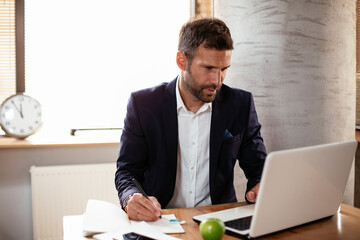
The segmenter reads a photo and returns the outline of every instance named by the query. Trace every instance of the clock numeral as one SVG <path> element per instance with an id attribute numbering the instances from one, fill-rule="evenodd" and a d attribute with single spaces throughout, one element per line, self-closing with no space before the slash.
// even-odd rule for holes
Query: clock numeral
<path id="1" fill-rule="evenodd" d="M 32 126 L 31 126 L 29 126 L 29 130 L 31 130 L 32 132 L 33 128 Z"/>
<path id="2" fill-rule="evenodd" d="M 11 122 L 7 121 L 6 120 L 5 125 L 9 126 L 11 124 L 9 123 Z"/>
<path id="3" fill-rule="evenodd" d="M 20 129 L 20 132 L 23 133 L 25 132 L 24 129 Z"/>

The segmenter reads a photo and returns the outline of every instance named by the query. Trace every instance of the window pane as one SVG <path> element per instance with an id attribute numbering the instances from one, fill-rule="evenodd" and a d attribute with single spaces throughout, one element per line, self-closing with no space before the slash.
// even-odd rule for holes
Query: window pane
<path id="1" fill-rule="evenodd" d="M 122 127 L 130 92 L 174 79 L 179 71 L 175 62 L 178 34 L 181 26 L 190 16 L 190 1 L 148 0 L 135 1 L 115 0 L 104 0 L 100 1 L 90 0 L 26 0 L 25 5 L 25 69 L 26 89 L 27 93 L 39 100 L 42 105 L 44 113 L 44 122 L 43 131 L 59 131 L 68 133 L 70 128 L 85 128 Z"/>
<path id="2" fill-rule="evenodd" d="M 11 95 L 16 94 L 16 54 L 15 47 L 16 43 L 15 38 L 15 0 L 9 0 L 5 1 L 1 1 L 0 4 L 0 104 L 7 98 Z"/>

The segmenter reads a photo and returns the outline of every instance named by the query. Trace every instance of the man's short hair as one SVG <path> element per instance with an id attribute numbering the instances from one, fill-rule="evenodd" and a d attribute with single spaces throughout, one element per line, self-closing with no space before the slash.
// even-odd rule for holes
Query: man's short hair
<path id="1" fill-rule="evenodd" d="M 222 20 L 215 18 L 192 18 L 182 26 L 179 36 L 178 50 L 183 52 L 186 56 L 189 62 L 193 59 L 193 55 L 196 49 L 202 44 L 206 48 L 210 48 L 218 50 L 233 50 L 233 41 L 231 37 L 230 30 Z"/>

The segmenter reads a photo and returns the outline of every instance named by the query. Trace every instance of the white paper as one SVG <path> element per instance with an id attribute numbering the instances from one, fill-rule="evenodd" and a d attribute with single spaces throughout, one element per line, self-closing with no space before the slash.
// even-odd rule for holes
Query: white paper
<path id="1" fill-rule="evenodd" d="M 175 215 L 174 214 L 170 214 L 168 215 L 162 215 L 162 218 L 156 221 L 152 222 L 138 222 L 132 221 L 132 226 L 137 226 L 139 223 L 144 224 L 142 223 L 149 225 L 149 226 L 157 231 L 165 233 L 183 233 L 185 232 L 179 222 L 174 222 L 170 223 L 170 219 L 176 219 Z"/>
<path id="2" fill-rule="evenodd" d="M 87 204 L 86 211 L 83 215 L 83 228 L 84 236 L 92 235 L 92 234 L 105 232 L 121 228 L 126 228 L 130 226 L 130 222 L 128 218 L 126 213 L 119 207 L 111 203 L 104 201 L 90 199 Z"/>
<path id="3" fill-rule="evenodd" d="M 73 215 L 71 216 L 64 216 L 63 219 L 63 240 L 71 240 L 75 239 L 79 240 L 84 239 L 86 240 L 87 239 L 83 237 L 83 232 L 81 228 L 80 227 L 83 221 L 83 216 L 81 215 Z M 77 227 L 72 227 L 75 226 Z"/>
<path id="4" fill-rule="evenodd" d="M 148 224 L 146 222 L 142 221 L 137 223 L 136 226 L 137 227 L 133 226 L 132 227 L 122 231 L 113 231 L 105 233 L 94 235 L 93 238 L 97 240 L 111 240 L 115 239 L 119 240 L 123 240 L 123 235 L 127 233 L 133 232 L 143 236 L 159 240 L 182 240 L 179 238 L 177 238 L 163 233 L 158 231 Z"/>
<path id="5" fill-rule="evenodd" d="M 184 229 L 182 227 L 179 222 L 170 222 L 170 219 L 176 219 L 175 214 L 166 215 L 162 215 L 162 218 L 158 220 L 153 222 L 135 221 L 129 220 L 127 215 L 120 207 L 108 202 L 103 201 L 90 199 L 87 204 L 86 211 L 83 215 L 83 235 L 88 236 L 99 233 L 112 232 L 117 232 L 124 233 L 128 232 L 131 228 L 133 232 L 142 231 L 145 229 L 150 229 L 154 232 L 165 233 L 184 233 Z"/>

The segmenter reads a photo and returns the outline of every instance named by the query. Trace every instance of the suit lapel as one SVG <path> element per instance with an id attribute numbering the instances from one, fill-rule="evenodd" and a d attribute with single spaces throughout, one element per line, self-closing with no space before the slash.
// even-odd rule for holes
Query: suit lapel
<path id="1" fill-rule="evenodd" d="M 215 174 L 218 163 L 221 144 L 226 127 L 227 117 L 227 109 L 225 105 L 222 100 L 221 93 L 221 91 L 213 102 L 212 116 L 211 120 L 210 139 L 210 192 L 212 192 L 211 189 L 212 183 L 215 179 Z"/>
<path id="2" fill-rule="evenodd" d="M 164 96 L 165 100 L 162 106 L 162 120 L 164 127 L 164 134 L 166 147 L 163 149 L 167 149 L 168 160 L 170 163 L 171 168 L 170 171 L 172 171 L 171 175 L 174 176 L 174 182 L 175 184 L 176 170 L 177 165 L 178 137 L 178 129 L 176 103 L 176 96 L 175 91 L 176 83 L 176 79 L 168 84 L 165 90 Z"/>

